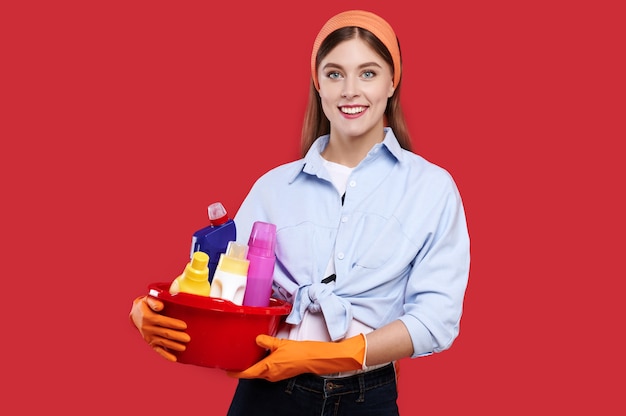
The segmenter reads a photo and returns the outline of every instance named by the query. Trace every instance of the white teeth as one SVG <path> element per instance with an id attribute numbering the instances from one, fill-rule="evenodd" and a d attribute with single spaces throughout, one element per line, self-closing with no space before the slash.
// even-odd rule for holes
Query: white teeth
<path id="1" fill-rule="evenodd" d="M 343 113 L 350 114 L 356 114 L 364 111 L 365 108 L 363 107 L 341 107 L 340 109 Z"/>

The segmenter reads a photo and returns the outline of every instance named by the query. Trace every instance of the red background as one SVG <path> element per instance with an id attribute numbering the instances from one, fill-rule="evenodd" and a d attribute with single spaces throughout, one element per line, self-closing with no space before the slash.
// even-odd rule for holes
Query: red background
<path id="1" fill-rule="evenodd" d="M 404 63 L 403 102 L 417 152 L 452 172 L 464 199 L 472 243 L 472 266 L 460 336 L 450 350 L 431 357 L 402 361 L 399 401 L 402 415 L 624 414 L 623 388 L 624 362 L 623 322 L 624 174 L 621 145 L 625 138 L 624 19 L 617 1 L 371 1 L 264 2 L 62 1 L 50 2 L 4 2 L 0 8 L 0 103 L 2 218 L 2 348 L 4 388 L 0 392 L 2 414 L 134 414 L 225 415 L 236 382 L 218 370 L 168 363 L 150 350 L 127 320 L 132 298 L 144 293 L 149 282 L 173 280 L 187 263 L 192 232 L 207 224 L 206 205 L 219 199 L 233 215 L 255 179 L 271 167 L 295 159 L 308 85 L 310 48 L 318 29 L 328 17 L 343 9 L 362 8 L 380 13 L 394 26 L 401 41 Z"/>

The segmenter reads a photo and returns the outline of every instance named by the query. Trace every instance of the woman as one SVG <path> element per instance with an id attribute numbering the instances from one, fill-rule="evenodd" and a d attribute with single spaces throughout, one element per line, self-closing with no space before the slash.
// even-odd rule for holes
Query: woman
<path id="1" fill-rule="evenodd" d="M 254 221 L 270 222 L 277 225 L 276 269 L 274 276 L 274 297 L 291 301 L 293 308 L 276 337 L 258 336 L 257 343 L 271 352 L 266 358 L 242 372 L 230 374 L 240 379 L 228 415 L 319 415 L 331 410 L 338 415 L 398 415 L 395 362 L 401 358 L 426 356 L 449 348 L 458 334 L 469 270 L 469 240 L 461 197 L 451 176 L 444 170 L 410 151 L 410 140 L 400 104 L 401 58 L 399 43 L 391 26 L 380 17 L 367 11 L 351 10 L 332 17 L 322 28 L 314 43 L 311 61 L 311 90 L 302 133 L 302 159 L 275 168 L 257 180 L 235 216 L 239 243 L 246 243 Z M 183 322 L 154 313 L 163 309 L 159 300 L 140 297 L 134 301 L 130 316 L 148 343 L 167 360 L 177 360 L 169 350 L 181 351 L 189 339 Z"/>

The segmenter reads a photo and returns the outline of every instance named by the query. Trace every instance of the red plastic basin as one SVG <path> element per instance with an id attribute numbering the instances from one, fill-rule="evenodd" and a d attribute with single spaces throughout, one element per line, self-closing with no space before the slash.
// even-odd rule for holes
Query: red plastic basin
<path id="1" fill-rule="evenodd" d="M 291 312 L 291 304 L 272 298 L 268 307 L 239 306 L 227 300 L 184 293 L 173 295 L 169 293 L 170 282 L 149 284 L 149 295 L 161 300 L 164 304 L 163 314 L 186 322 L 188 333 L 191 339 L 184 352 L 171 351 L 180 363 L 223 369 L 229 371 L 241 371 L 256 363 L 266 355 L 266 350 L 256 344 L 255 339 L 258 334 L 276 335 L 280 323 Z"/>

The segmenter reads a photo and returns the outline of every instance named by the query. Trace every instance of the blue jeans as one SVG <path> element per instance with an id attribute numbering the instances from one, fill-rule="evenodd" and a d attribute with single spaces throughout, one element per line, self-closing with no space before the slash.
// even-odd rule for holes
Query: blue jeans
<path id="1" fill-rule="evenodd" d="M 394 365 L 390 364 L 381 368 L 352 376 L 340 378 L 325 378 L 308 373 L 278 382 L 271 382 L 261 379 L 240 379 L 228 412 L 228 416 L 357 416 L 363 415 L 390 416 L 398 415 L 396 374 Z"/>

